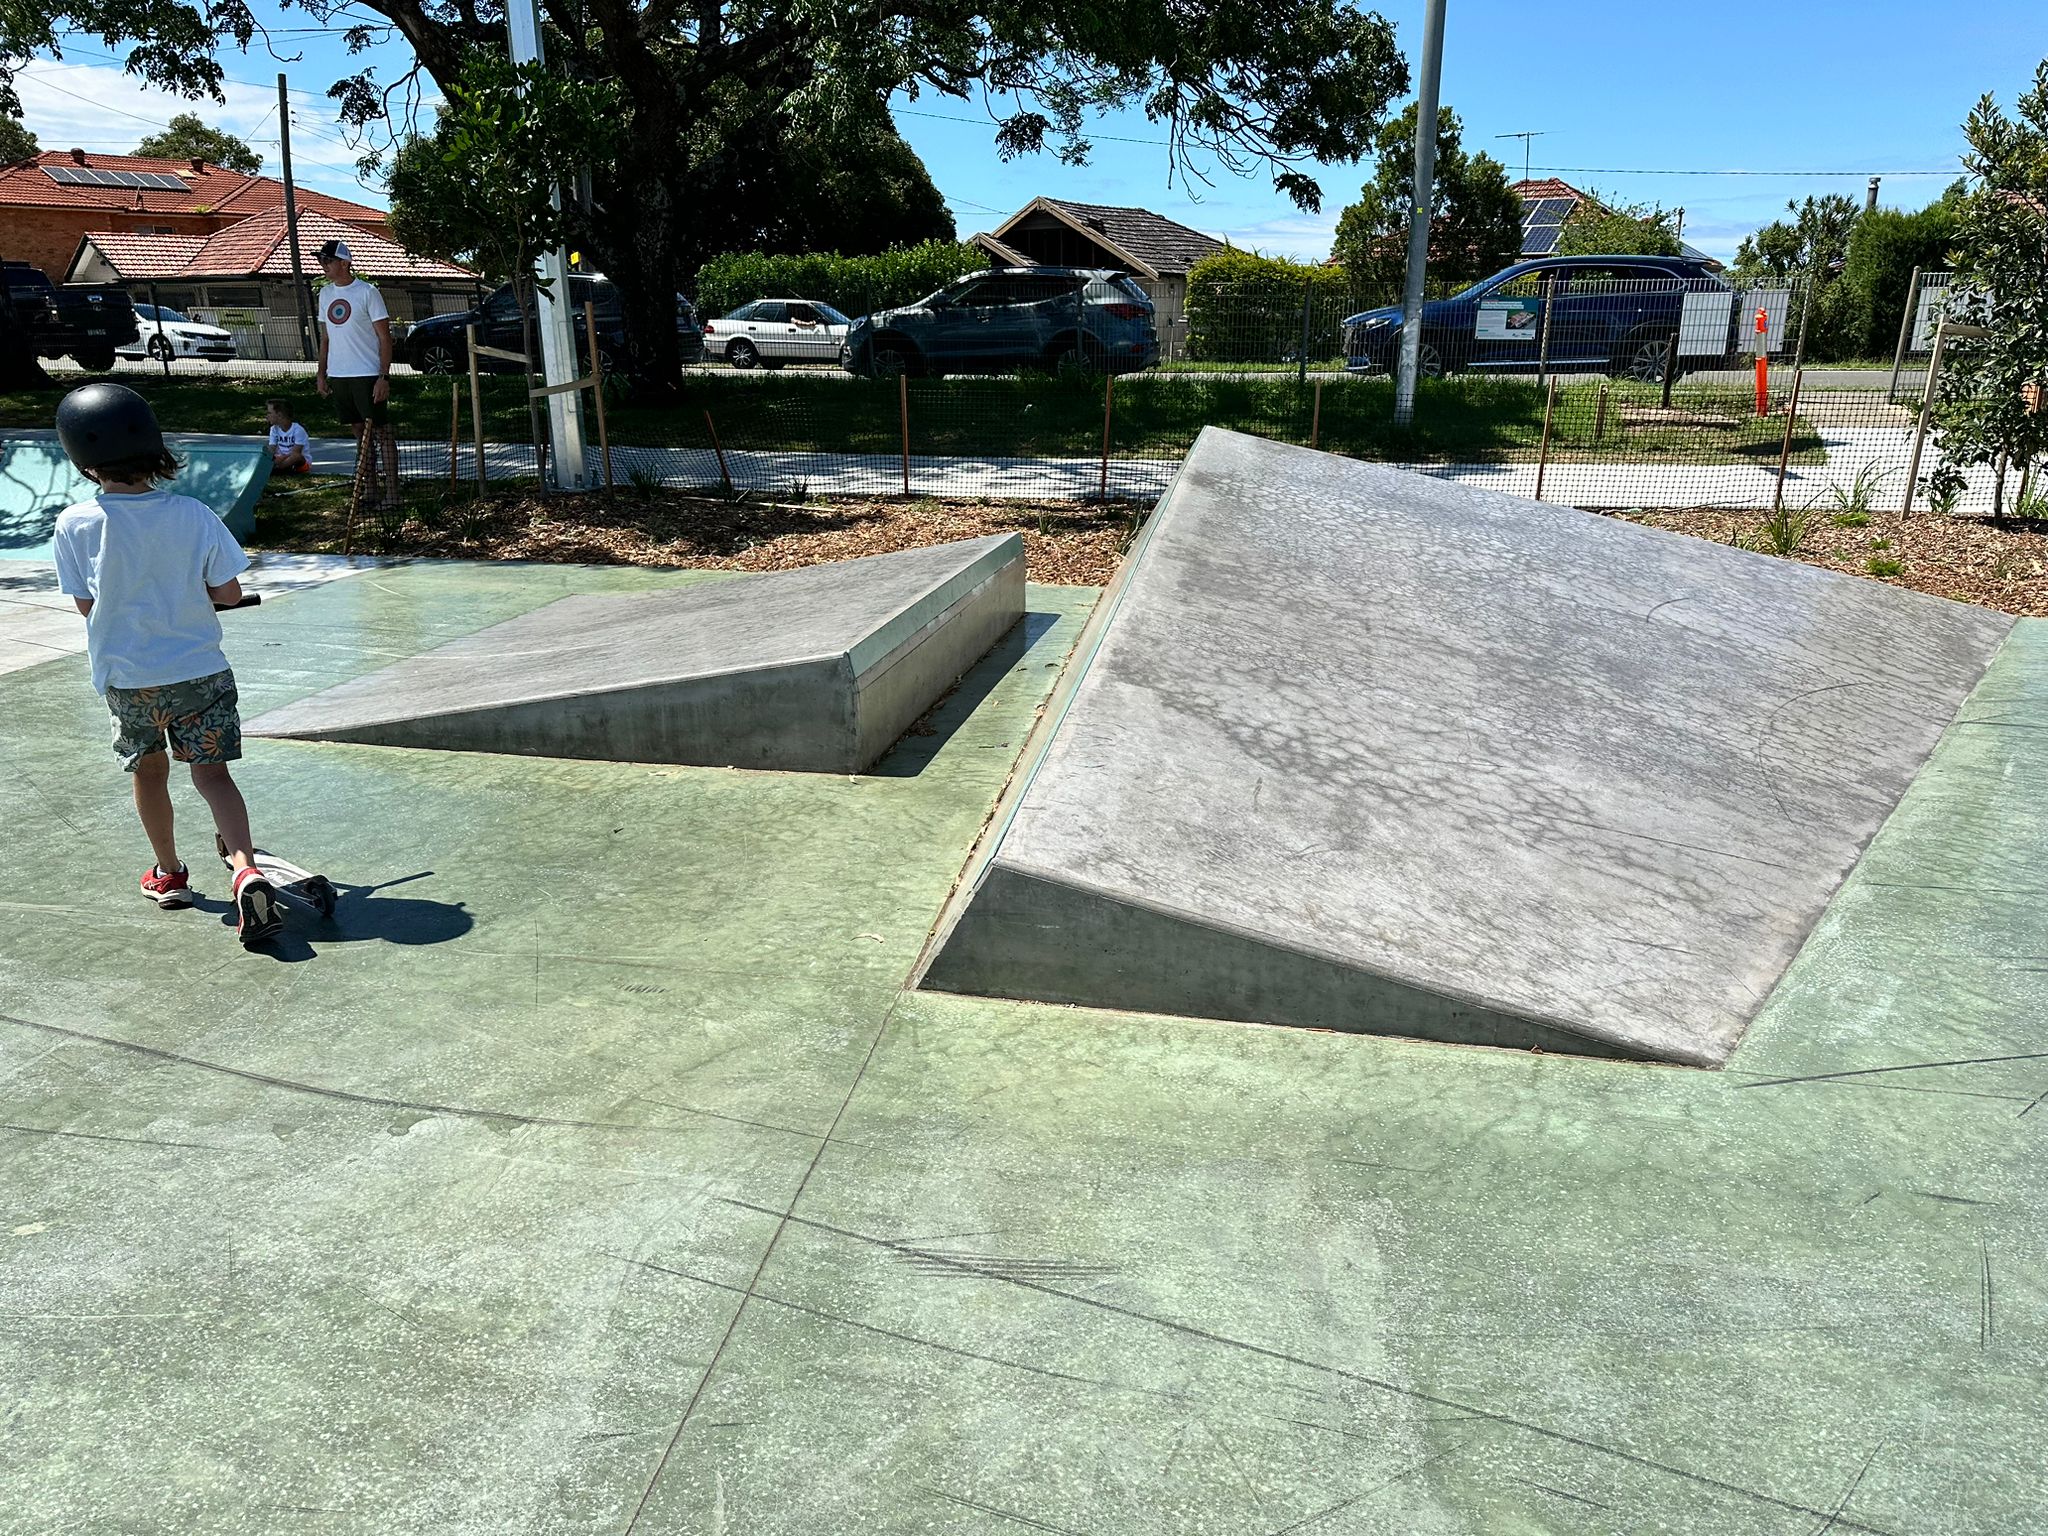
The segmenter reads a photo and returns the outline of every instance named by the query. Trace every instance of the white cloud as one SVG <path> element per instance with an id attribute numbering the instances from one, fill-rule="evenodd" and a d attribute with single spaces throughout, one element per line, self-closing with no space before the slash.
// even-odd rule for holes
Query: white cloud
<path id="1" fill-rule="evenodd" d="M 281 175 L 276 88 L 231 80 L 223 81 L 225 104 L 188 100 L 147 86 L 115 66 L 37 60 L 22 67 L 15 78 L 26 124 L 46 151 L 81 147 L 91 153 L 124 153 L 167 124 L 172 116 L 186 112 L 247 141 L 264 159 L 263 174 Z M 294 90 L 291 97 L 294 177 L 301 186 L 380 206 L 387 202 L 380 188 L 359 183 L 355 170 L 357 152 L 348 146 L 333 103 L 313 92 Z"/>
<path id="2" fill-rule="evenodd" d="M 1319 261 L 1329 256 L 1337 221 L 1336 214 L 1318 215 L 1290 213 L 1246 223 L 1213 228 L 1209 232 L 1240 248 L 1303 260 Z"/>

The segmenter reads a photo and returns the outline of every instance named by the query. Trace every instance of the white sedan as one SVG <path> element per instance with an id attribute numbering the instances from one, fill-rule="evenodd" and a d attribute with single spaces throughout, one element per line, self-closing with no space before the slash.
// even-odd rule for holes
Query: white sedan
<path id="1" fill-rule="evenodd" d="M 231 332 L 221 328 L 193 321 L 181 312 L 165 307 L 138 302 L 134 306 L 138 329 L 137 339 L 117 349 L 117 356 L 125 358 L 148 358 L 157 361 L 192 358 L 227 361 L 235 360 L 239 354 Z"/>
<path id="2" fill-rule="evenodd" d="M 836 364 L 852 321 L 828 304 L 803 299 L 761 299 L 704 324 L 704 346 L 707 359 L 720 359 L 741 370 L 758 366 L 774 369 L 792 361 Z"/>

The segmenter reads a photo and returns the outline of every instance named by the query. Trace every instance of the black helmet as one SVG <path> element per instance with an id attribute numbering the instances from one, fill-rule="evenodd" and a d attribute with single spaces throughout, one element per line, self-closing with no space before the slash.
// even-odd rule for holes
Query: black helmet
<path id="1" fill-rule="evenodd" d="M 150 459 L 164 455 L 165 443 L 150 404 L 135 391 L 111 382 L 96 382 L 73 390 L 60 401 L 56 414 L 56 428 L 62 448 L 75 467 L 88 471 L 121 462 Z"/>

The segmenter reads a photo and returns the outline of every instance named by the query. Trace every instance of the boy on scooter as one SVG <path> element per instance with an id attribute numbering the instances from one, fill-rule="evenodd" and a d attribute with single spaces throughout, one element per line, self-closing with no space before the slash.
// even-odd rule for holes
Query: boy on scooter
<path id="1" fill-rule="evenodd" d="M 55 418 L 60 444 L 75 467 L 99 487 L 98 494 L 63 511 L 55 526 L 54 547 L 60 587 L 85 618 L 92 681 L 112 711 L 114 748 L 131 777 L 135 804 L 157 862 L 139 881 L 142 893 L 166 910 L 193 904 L 187 868 L 177 855 L 168 782 L 171 755 L 190 765 L 193 784 L 206 802 L 231 861 L 238 934 L 246 947 L 269 939 L 282 927 L 276 891 L 256 868 L 247 808 L 227 765 L 241 756 L 236 685 L 221 647 L 222 632 L 214 606 L 240 602 L 239 575 L 250 561 L 218 516 L 201 502 L 157 488 L 178 472 L 147 401 L 133 391 L 109 382 L 76 388 L 60 402 Z"/>

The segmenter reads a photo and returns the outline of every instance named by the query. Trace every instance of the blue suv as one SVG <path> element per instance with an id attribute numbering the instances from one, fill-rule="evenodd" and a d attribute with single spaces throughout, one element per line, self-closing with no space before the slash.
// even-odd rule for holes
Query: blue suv
<path id="1" fill-rule="evenodd" d="M 1734 291 L 1701 261 L 1643 256 L 1578 256 L 1521 262 L 1455 295 L 1423 304 L 1421 372 L 1432 375 L 1465 370 L 1515 373 L 1595 372 L 1650 381 L 1664 377 L 1669 349 L 1683 317 L 1687 334 L 1678 359 L 1679 370 L 1721 367 L 1738 351 Z M 1342 322 L 1347 369 L 1363 372 L 1391 372 L 1396 367 L 1404 316 L 1400 305 L 1350 315 Z M 1690 294 L 1708 295 L 1686 315 L 1686 299 Z"/>
<path id="2" fill-rule="evenodd" d="M 972 274 L 913 304 L 868 315 L 852 324 L 839 359 L 849 372 L 869 376 L 1001 373 L 1022 369 L 1076 367 L 1115 374 L 1156 366 L 1159 352 L 1152 301 L 1131 276 L 1106 269 L 1033 267 L 998 269 Z"/>

